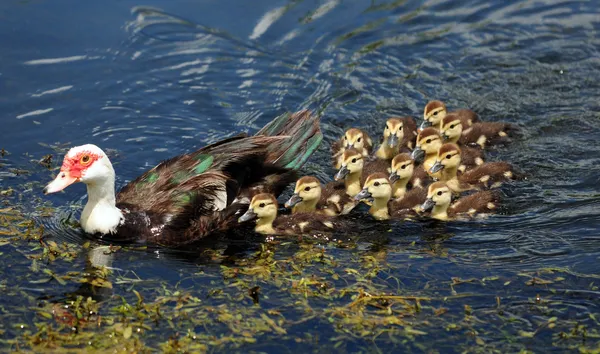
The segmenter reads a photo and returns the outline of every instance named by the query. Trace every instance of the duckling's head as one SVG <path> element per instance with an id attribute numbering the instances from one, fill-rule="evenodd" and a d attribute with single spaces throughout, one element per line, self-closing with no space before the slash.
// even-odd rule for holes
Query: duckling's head
<path id="1" fill-rule="evenodd" d="M 355 200 L 372 199 L 381 199 L 390 200 L 392 193 L 392 188 L 389 180 L 384 173 L 375 173 L 368 176 L 362 189 L 360 193 L 355 196 Z"/>
<path id="2" fill-rule="evenodd" d="M 440 121 L 444 118 L 447 112 L 446 107 L 444 103 L 438 100 L 434 100 L 427 103 L 424 110 L 424 120 L 420 128 L 423 129 L 430 126 L 434 126 L 438 125 Z"/>
<path id="3" fill-rule="evenodd" d="M 295 188 L 294 193 L 290 198 L 285 204 L 285 208 L 290 208 L 296 205 L 301 202 L 307 202 L 317 200 L 319 200 L 321 196 L 321 185 L 318 179 L 314 177 L 310 176 L 304 176 L 297 181 Z"/>
<path id="4" fill-rule="evenodd" d="M 436 128 L 430 127 L 422 130 L 417 137 L 417 141 L 416 146 L 412 153 L 411 157 L 418 163 L 422 163 L 426 155 L 432 154 L 438 151 L 442 144 L 441 138 Z"/>
<path id="5" fill-rule="evenodd" d="M 433 207 L 438 206 L 446 206 L 450 204 L 452 197 L 452 193 L 450 189 L 445 182 L 435 182 L 429 186 L 428 191 L 427 198 L 425 202 L 421 206 L 421 211 L 430 211 Z"/>
<path id="6" fill-rule="evenodd" d="M 343 145 L 345 149 L 353 148 L 362 151 L 365 145 L 365 140 L 368 138 L 364 134 L 360 129 L 352 128 L 346 131 L 344 135 Z"/>
<path id="7" fill-rule="evenodd" d="M 401 179 L 409 179 L 412 177 L 414 170 L 414 162 L 411 157 L 408 153 L 402 153 L 394 157 L 391 164 L 391 173 L 389 177 L 390 182 L 393 183 Z"/>
<path id="8" fill-rule="evenodd" d="M 391 118 L 386 121 L 386 126 L 384 130 L 384 139 L 387 144 L 392 148 L 396 147 L 402 140 L 404 138 L 403 121 L 399 119 L 395 118 Z"/>
<path id="9" fill-rule="evenodd" d="M 440 133 L 444 139 L 444 140 L 448 140 L 458 138 L 462 135 L 463 127 L 461 121 L 457 115 L 453 114 L 447 114 L 442 120 Z"/>
<path id="10" fill-rule="evenodd" d="M 364 164 L 363 156 L 361 152 L 355 149 L 348 149 L 344 151 L 342 158 L 342 166 L 335 176 L 334 179 L 338 181 L 343 179 L 350 174 L 361 172 L 363 168 Z"/>
<path id="11" fill-rule="evenodd" d="M 441 146 L 438 152 L 436 161 L 430 169 L 430 173 L 435 173 L 445 168 L 456 168 L 460 165 L 461 161 L 461 150 L 456 144 L 452 143 L 446 143 Z"/>
<path id="12" fill-rule="evenodd" d="M 275 219 L 277 215 L 278 204 L 276 198 L 271 194 L 266 193 L 262 193 L 254 196 L 251 201 L 250 205 L 246 213 L 241 216 L 238 220 L 238 222 L 242 222 L 249 221 L 255 219 Z"/>

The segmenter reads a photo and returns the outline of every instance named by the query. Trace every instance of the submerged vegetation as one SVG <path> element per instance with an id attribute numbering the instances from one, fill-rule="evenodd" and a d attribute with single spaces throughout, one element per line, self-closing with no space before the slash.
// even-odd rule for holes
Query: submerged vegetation
<path id="1" fill-rule="evenodd" d="M 600 326 L 598 314 L 599 275 L 574 273 L 568 268 L 533 267 L 512 271 L 488 269 L 489 276 L 472 278 L 443 242 L 447 235 L 431 239 L 408 235 L 400 242 L 357 239 L 340 241 L 276 238 L 238 241 L 216 240 L 211 247 L 201 246 L 195 251 L 180 252 L 99 244 L 85 240 L 70 242 L 49 231 L 41 220 L 50 219 L 64 232 L 77 232 L 70 219 L 46 204 L 41 204 L 33 212 L 17 206 L 21 192 L 16 187 L 1 191 L 0 228 L 0 341 L 4 350 L 37 351 L 62 348 L 71 352 L 94 350 L 188 352 L 202 352 L 215 350 L 282 351 L 291 346 L 305 350 L 372 351 L 406 350 L 492 352 L 535 351 L 538 344 L 588 353 L 600 352 Z"/>

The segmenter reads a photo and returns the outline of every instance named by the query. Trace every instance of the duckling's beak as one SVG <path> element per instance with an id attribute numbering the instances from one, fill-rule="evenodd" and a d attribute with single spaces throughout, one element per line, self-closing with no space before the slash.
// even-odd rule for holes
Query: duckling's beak
<path id="1" fill-rule="evenodd" d="M 397 136 L 394 134 L 395 135 L 390 135 L 387 140 L 389 147 L 393 148 L 398 145 L 399 140 Z"/>
<path id="2" fill-rule="evenodd" d="M 442 162 L 438 161 L 436 161 L 432 167 L 430 168 L 429 172 L 431 173 L 435 173 L 439 171 L 440 171 L 446 167 L 440 163 Z"/>
<path id="3" fill-rule="evenodd" d="M 79 182 L 79 178 L 71 177 L 69 171 L 61 171 L 52 182 L 49 183 L 43 190 L 43 194 L 49 194 L 58 192 L 64 189 L 75 182 Z"/>
<path id="4" fill-rule="evenodd" d="M 333 178 L 337 181 L 344 179 L 350 172 L 351 171 L 347 168 L 348 167 L 343 165 Z"/>
<path id="5" fill-rule="evenodd" d="M 358 201 L 371 198 L 372 194 L 365 188 L 366 189 L 363 189 L 353 198 Z"/>
<path id="6" fill-rule="evenodd" d="M 353 144 L 352 143 L 348 143 L 345 145 L 345 149 L 349 149 L 353 148 Z"/>
<path id="7" fill-rule="evenodd" d="M 444 141 L 446 141 L 450 139 L 450 138 L 444 131 L 441 135 Z"/>
<path id="8" fill-rule="evenodd" d="M 298 193 L 294 193 L 290 198 L 284 205 L 286 208 L 290 208 L 293 207 L 299 203 L 303 201 L 303 198 L 299 196 L 299 194 Z"/>
<path id="9" fill-rule="evenodd" d="M 431 122 L 430 122 L 426 120 L 424 120 L 421 124 L 419 128 L 419 131 L 431 126 L 432 126 Z"/>
<path id="10" fill-rule="evenodd" d="M 399 180 L 400 178 L 400 177 L 395 170 L 390 174 L 389 179 L 392 184 Z"/>
<path id="11" fill-rule="evenodd" d="M 239 224 L 240 223 L 252 220 L 256 218 L 257 216 L 257 215 L 252 209 L 248 209 L 238 220 Z"/>
<path id="12" fill-rule="evenodd" d="M 425 157 L 425 151 L 418 146 L 416 147 L 415 147 L 411 154 L 411 158 L 418 164 L 422 163 L 424 161 Z"/>
<path id="13" fill-rule="evenodd" d="M 430 211 L 434 207 L 436 203 L 434 202 L 432 198 L 428 198 L 421 206 L 421 210 L 425 212 Z"/>

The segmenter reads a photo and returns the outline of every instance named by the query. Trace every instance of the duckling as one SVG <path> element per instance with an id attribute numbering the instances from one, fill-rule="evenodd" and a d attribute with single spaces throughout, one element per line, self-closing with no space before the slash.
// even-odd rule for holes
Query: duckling
<path id="1" fill-rule="evenodd" d="M 451 205 L 452 197 L 452 190 L 446 183 L 441 181 L 433 183 L 429 186 L 426 201 L 422 204 L 420 208 L 422 212 L 432 211 L 430 217 L 443 221 L 460 218 L 464 218 L 473 217 L 478 214 L 488 214 L 494 212 L 497 207 L 499 198 L 497 194 L 492 191 L 483 191 L 474 193 L 460 198 Z"/>
<path id="2" fill-rule="evenodd" d="M 439 173 L 440 180 L 447 182 L 448 186 L 455 192 L 459 192 L 471 189 L 492 188 L 499 186 L 504 181 L 513 179 L 515 176 L 512 166 L 506 162 L 492 162 L 486 163 L 465 172 L 458 176 L 457 171 L 461 163 L 461 150 L 456 144 L 450 143 L 445 143 L 439 150 L 435 164 L 430 169 L 430 173 Z"/>
<path id="3" fill-rule="evenodd" d="M 356 201 L 366 199 L 371 202 L 371 206 L 369 212 L 376 220 L 386 220 L 392 218 L 404 218 L 417 214 L 413 208 L 419 206 L 425 199 L 427 193 L 422 193 L 421 199 L 415 201 L 414 197 L 407 198 L 412 191 L 408 192 L 405 197 L 400 200 L 391 200 L 392 194 L 392 186 L 386 174 L 378 172 L 368 176 L 365 182 L 364 187 L 355 197 Z M 417 197 L 419 193 L 413 193 Z M 419 188 L 414 191 L 419 191 Z M 410 202 L 414 203 L 411 206 Z"/>
<path id="4" fill-rule="evenodd" d="M 369 174 L 377 172 L 389 173 L 389 164 L 387 161 L 378 159 L 366 162 L 362 154 L 358 151 L 354 149 L 348 149 L 344 152 L 342 165 L 334 177 L 336 181 L 344 180 L 347 194 L 353 197 L 360 192 L 361 188 Z"/>
<path id="5" fill-rule="evenodd" d="M 441 127 L 441 121 L 448 113 L 445 105 L 442 101 L 434 100 L 427 103 L 424 110 L 424 120 L 419 128 L 422 129 L 432 126 L 439 130 Z M 474 123 L 479 121 L 479 117 L 474 111 L 467 109 L 460 109 L 450 113 L 452 113 L 459 117 L 464 126 L 470 126 Z"/>
<path id="6" fill-rule="evenodd" d="M 365 131 L 356 128 L 352 128 L 347 130 L 341 139 L 333 143 L 332 148 L 334 163 L 334 167 L 337 169 L 341 168 L 342 160 L 343 160 L 342 155 L 346 149 L 353 148 L 361 152 L 362 156 L 367 156 L 371 154 L 373 145 L 372 140 Z"/>
<path id="7" fill-rule="evenodd" d="M 277 216 L 278 208 L 278 204 L 276 199 L 272 194 L 262 193 L 253 197 L 251 201 L 248 209 L 238 220 L 240 223 L 252 220 L 256 220 L 255 232 L 269 235 L 276 234 L 286 234 L 293 235 L 331 232 L 343 226 L 330 217 L 325 215 L 314 213 L 299 213 L 288 215 Z"/>
<path id="8" fill-rule="evenodd" d="M 376 157 L 383 159 L 389 160 L 405 149 L 413 149 L 417 133 L 416 123 L 413 117 L 395 117 L 389 118 L 386 122 L 386 126 L 384 130 L 383 137 L 380 147 L 376 152 Z"/>
<path id="9" fill-rule="evenodd" d="M 408 153 L 402 153 L 393 158 L 391 165 L 391 174 L 389 175 L 389 179 L 392 184 L 393 192 L 393 197 L 398 198 L 403 198 L 407 190 L 407 189 L 422 188 L 426 186 L 432 180 L 422 166 L 414 166 L 414 162 Z"/>
<path id="10" fill-rule="evenodd" d="M 341 215 L 349 213 L 358 203 L 346 193 L 346 189 L 343 182 L 330 182 L 323 187 L 317 178 L 310 176 L 304 176 L 296 182 L 294 193 L 285 204 L 285 208 L 292 208 L 292 214 L 316 212 L 331 216 Z"/>
<path id="11" fill-rule="evenodd" d="M 491 145 L 508 141 L 509 133 L 515 130 L 515 126 L 508 123 L 496 122 L 475 123 L 466 128 L 460 118 L 455 114 L 448 114 L 442 119 L 440 132 L 446 142 L 457 143 L 464 146 L 472 144 L 475 144 L 484 149 L 487 144 Z"/>

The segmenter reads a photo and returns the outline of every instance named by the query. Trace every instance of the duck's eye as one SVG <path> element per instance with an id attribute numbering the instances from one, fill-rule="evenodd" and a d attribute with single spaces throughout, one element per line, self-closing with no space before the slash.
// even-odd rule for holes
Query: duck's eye
<path id="1" fill-rule="evenodd" d="M 386 131 L 390 128 L 387 126 L 383 129 Z"/>
<path id="2" fill-rule="evenodd" d="M 356 157 L 355 159 L 354 157 L 351 162 L 354 163 L 358 162 L 357 161 Z"/>
<path id="3" fill-rule="evenodd" d="M 406 169 L 407 165 L 403 165 L 402 167 L 401 165 L 401 169 L 404 169 L 402 170 Z"/>
<path id="4" fill-rule="evenodd" d="M 304 191 L 308 191 L 306 192 L 310 191 L 311 187 L 308 186 L 304 188 Z"/>
<path id="5" fill-rule="evenodd" d="M 453 124 L 453 125 L 450 126 L 450 129 L 453 129 L 457 126 Z"/>
<path id="6" fill-rule="evenodd" d="M 344 136 L 344 140 L 347 140 L 347 136 Z"/>
<path id="7" fill-rule="evenodd" d="M 438 191 L 437 194 L 439 196 L 440 196 L 444 193 L 442 191 Z"/>
<path id="8" fill-rule="evenodd" d="M 357 142 L 361 142 L 362 137 L 361 139 L 360 136 L 357 140 Z"/>
<path id="9" fill-rule="evenodd" d="M 264 208 L 265 207 L 265 203 L 260 203 L 259 206 L 260 208 Z"/>
<path id="10" fill-rule="evenodd" d="M 432 114 L 435 116 L 437 116 L 439 112 L 440 111 L 436 111 Z"/>
<path id="11" fill-rule="evenodd" d="M 90 160 L 90 156 L 86 154 L 81 157 L 80 162 L 81 164 L 85 165 L 89 164 L 91 159 Z"/>
<path id="12" fill-rule="evenodd" d="M 447 156 L 446 154 L 446 159 L 449 159 L 453 156 L 449 154 Z"/>
<path id="13" fill-rule="evenodd" d="M 431 143 L 431 139 L 427 139 L 426 142 L 427 143 Z"/>
<path id="14" fill-rule="evenodd" d="M 374 182 L 373 186 L 374 185 L 376 187 L 380 186 L 380 182 Z"/>

